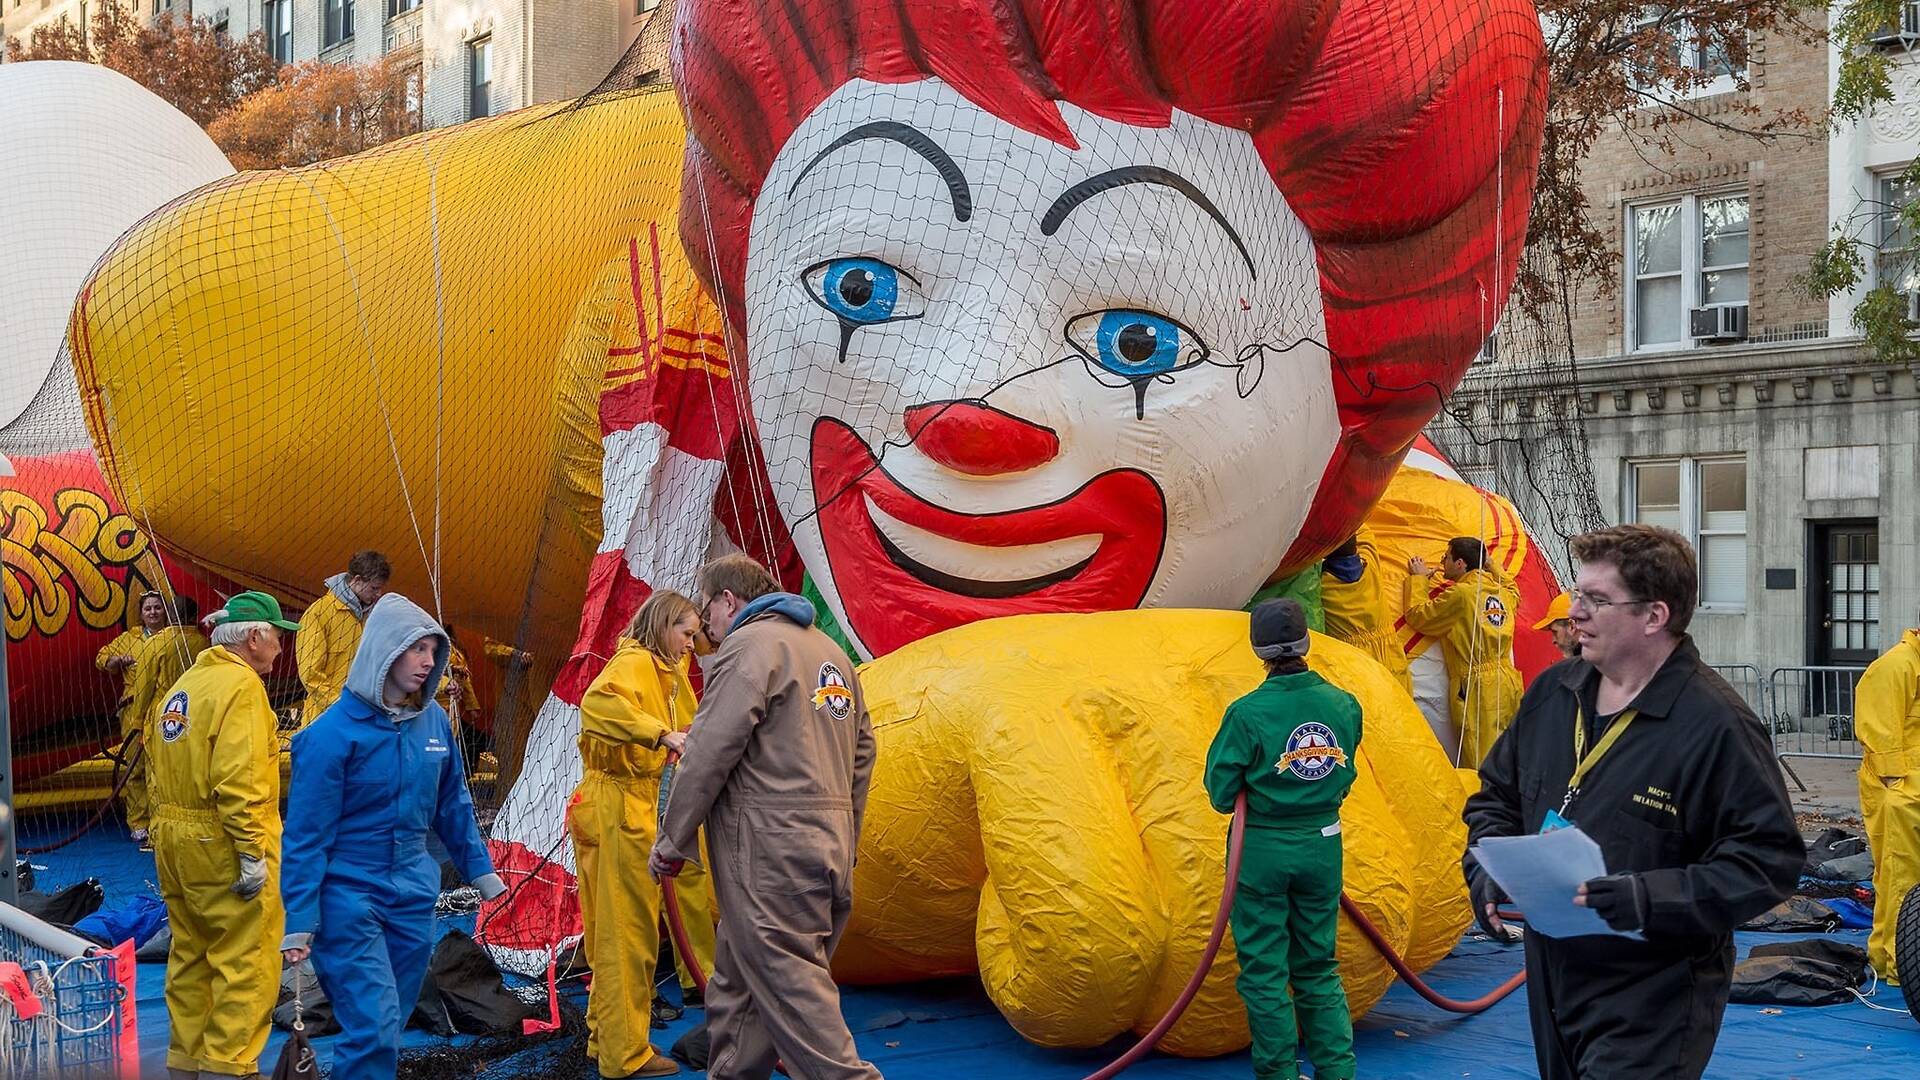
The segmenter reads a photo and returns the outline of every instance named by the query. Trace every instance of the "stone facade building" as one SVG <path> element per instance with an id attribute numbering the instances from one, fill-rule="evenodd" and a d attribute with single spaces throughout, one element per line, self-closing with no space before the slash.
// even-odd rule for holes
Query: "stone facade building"
<path id="1" fill-rule="evenodd" d="M 1602 519 L 1666 524 L 1689 536 L 1701 555 L 1701 604 L 1692 629 L 1709 661 L 1757 668 L 1865 664 L 1920 619 L 1920 373 L 1877 361 L 1849 321 L 1862 291 L 1883 279 L 1920 292 L 1906 254 L 1913 246 L 1889 210 L 1914 196 L 1890 180 L 1920 149 L 1920 34 L 1892 33 L 1883 44 L 1893 59 L 1896 100 L 1854 125 L 1830 133 L 1820 128 L 1765 140 L 1723 129 L 1743 125 L 1742 105 L 1823 113 L 1840 60 L 1830 47 L 1785 39 L 1753 42 L 1743 90 L 1721 57 L 1688 58 L 1726 72 L 1684 104 L 1693 117 L 1674 120 L 1672 153 L 1648 153 L 1650 110 L 1597 144 L 1582 175 L 1590 206 L 1622 256 L 1612 289 L 1580 288 L 1569 311 L 1573 356 L 1501 356 L 1498 339 L 1470 374 L 1433 432 L 1473 476 L 1517 501 L 1564 571 L 1565 546 L 1553 533 L 1577 531 L 1582 522 L 1538 480 L 1540 448 L 1556 435 L 1578 451 L 1547 468 L 1587 471 Z M 1836 225 L 1880 250 L 1861 289 L 1830 302 L 1811 297 L 1798 279 Z M 1908 3 L 1909 30 L 1920 30 L 1920 3 Z"/>

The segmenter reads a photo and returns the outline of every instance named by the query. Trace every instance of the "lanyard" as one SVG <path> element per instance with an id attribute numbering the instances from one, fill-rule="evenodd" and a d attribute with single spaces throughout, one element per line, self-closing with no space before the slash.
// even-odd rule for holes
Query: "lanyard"
<path id="1" fill-rule="evenodd" d="M 1587 736 L 1583 709 L 1576 704 L 1576 710 L 1573 740 L 1576 765 L 1569 779 L 1568 787 L 1559 812 L 1564 816 L 1578 794 L 1584 778 L 1613 747 L 1638 714 L 1637 709 L 1628 709 L 1619 713 L 1589 753 L 1586 746 Z"/>

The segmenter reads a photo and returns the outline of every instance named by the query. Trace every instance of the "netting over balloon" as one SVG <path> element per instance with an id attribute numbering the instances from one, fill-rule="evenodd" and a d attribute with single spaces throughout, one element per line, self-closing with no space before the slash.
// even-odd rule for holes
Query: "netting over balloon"
<path id="1" fill-rule="evenodd" d="M 309 603 L 358 549 L 383 550 L 402 590 L 451 627 L 473 673 L 458 710 L 509 898 L 482 914 L 481 934 L 509 964 L 540 969 L 578 929 L 564 812 L 578 774 L 578 700 L 651 589 L 690 590 L 705 559 L 738 548 L 770 563 L 852 653 L 886 665 L 890 701 L 913 701 L 910 649 L 1006 616 L 1185 608 L 1231 610 L 1318 576 L 1318 559 L 1360 529 L 1494 324 L 1521 251 L 1545 106 L 1538 18 L 1523 0 L 1379 0 L 1373 3 L 688 1 L 593 95 L 412 137 L 345 160 L 216 181 L 122 235 L 78 292 L 67 341 L 102 474 L 131 522 L 201 574 Z M 977 906 L 997 913 L 970 943 L 1002 1007 L 1021 1024 L 1035 989 L 1009 970 L 991 929 L 1037 897 L 961 857 L 936 900 L 961 939 L 916 952 L 877 906 L 855 917 L 862 977 L 914 978 L 963 966 Z M 1451 877 L 1390 872 L 1433 837 L 1384 838 L 1349 873 L 1350 889 L 1426 959 L 1446 936 Z M 938 832 L 959 849 L 1010 834 L 975 793 L 895 773 L 869 822 L 872 845 L 920 843 L 904 822 L 934 801 L 961 815 Z M 1021 1029 L 1048 1042 L 1096 1042 L 1153 1020 L 1154 980 L 1115 977 L 1139 998 L 1037 1019 Z M 1065 971 L 1159 964 L 1204 934 L 1204 911 L 1182 909 L 1139 928 L 1127 957 L 1063 943 Z M 906 712 L 880 718 L 881 766 L 961 778 L 973 738 L 934 739 Z M 1100 835 L 1138 835 L 1183 854 L 1140 880 L 1167 890 L 1200 889 L 1185 844 L 1218 845 L 1208 827 L 1174 836 L 1122 796 Z M 1090 738 L 1079 749 L 1008 762 L 997 781 L 1113 769 L 1133 744 Z M 1419 526 L 1447 536 L 1511 527 L 1502 558 L 1525 562 L 1524 532 L 1472 495 Z M 1400 746 L 1443 787 L 1426 817 L 1447 818 L 1448 757 L 1408 705 Z M 1202 726 L 1238 669 L 1189 683 L 1168 675 Z M 636 85 L 641 51 L 671 46 L 673 87 Z M 862 895 L 916 908 L 904 878 L 862 880 Z M 1175 1028 L 1187 1052 L 1216 1052 L 1238 1035 Z M 289 727 L 299 723 L 297 675 L 285 672 Z M 1063 639 L 1056 664 L 1092 671 Z"/>

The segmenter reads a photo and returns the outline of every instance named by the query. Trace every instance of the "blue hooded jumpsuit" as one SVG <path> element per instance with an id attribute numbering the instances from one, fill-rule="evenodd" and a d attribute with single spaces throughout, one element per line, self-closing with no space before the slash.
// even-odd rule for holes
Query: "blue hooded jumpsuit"
<path id="1" fill-rule="evenodd" d="M 460 874 L 490 896 L 504 891 L 479 832 L 459 750 L 445 711 L 432 700 L 447 666 L 449 646 L 445 633 L 427 613 L 401 595 L 388 594 L 370 611 L 342 696 L 294 739 L 281 883 L 287 915 L 285 948 L 310 944 L 315 970 L 342 1029 L 331 1075 L 334 1080 L 390 1080 L 395 1075 L 403 1027 L 413 1008 L 430 961 L 441 870 L 426 846 L 429 829 L 437 834 Z M 437 639 L 435 665 L 413 705 L 385 706 L 383 692 L 389 669 L 414 643 L 430 634 Z"/>

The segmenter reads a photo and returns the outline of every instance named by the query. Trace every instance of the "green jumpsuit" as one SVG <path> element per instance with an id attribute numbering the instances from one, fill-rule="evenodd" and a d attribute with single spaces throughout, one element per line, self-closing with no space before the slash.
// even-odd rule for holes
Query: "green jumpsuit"
<path id="1" fill-rule="evenodd" d="M 1355 1074 L 1351 1020 L 1336 958 L 1338 905 L 1343 884 L 1339 809 L 1357 774 L 1355 757 L 1362 735 L 1362 712 L 1356 698 L 1309 671 L 1269 676 L 1258 688 L 1230 705 L 1206 757 L 1205 785 L 1214 808 L 1229 813 L 1243 788 L 1248 802 L 1242 862 L 1231 922 L 1240 968 L 1237 988 L 1244 1001 L 1252 1033 L 1255 1074 L 1261 1080 L 1293 1080 L 1299 1076 L 1298 1049 L 1302 1038 L 1318 1080 L 1350 1080 Z"/>

